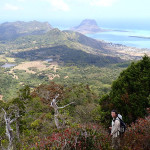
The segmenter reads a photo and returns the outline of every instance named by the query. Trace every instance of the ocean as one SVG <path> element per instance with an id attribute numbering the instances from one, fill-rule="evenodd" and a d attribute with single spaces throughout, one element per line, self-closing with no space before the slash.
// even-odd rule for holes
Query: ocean
<path id="1" fill-rule="evenodd" d="M 132 47 L 141 48 L 145 48 L 150 49 L 150 23 L 149 19 L 145 18 L 147 19 L 139 19 L 121 20 L 101 20 L 96 20 L 98 24 L 99 27 L 103 29 L 109 29 L 112 31 L 103 32 L 92 34 L 87 34 L 87 36 L 100 40 L 104 40 L 104 41 L 113 43 L 118 44 L 120 44 Z M 68 27 L 64 25 L 57 27 L 62 30 L 62 29 L 69 30 L 71 26 L 75 26 L 79 25 L 80 21 L 70 21 L 70 27 Z M 142 38 L 137 38 L 139 37 L 144 37 Z M 65 23 L 68 24 L 68 22 Z"/>
<path id="2" fill-rule="evenodd" d="M 145 48 L 150 49 L 150 22 L 148 18 L 139 19 L 135 19 L 120 19 L 112 20 L 114 19 L 106 20 L 97 20 L 99 27 L 106 29 L 110 29 L 113 31 L 104 32 L 93 34 L 86 35 L 88 36 L 96 39 L 103 40 L 109 42 L 115 43 L 116 44 L 120 44 L 132 47 L 141 48 Z M 139 37 L 145 37 L 143 38 L 137 38 Z M 149 40 L 148 38 L 149 36 Z"/>
<path id="3" fill-rule="evenodd" d="M 113 43 L 118 44 L 120 44 L 132 47 L 141 48 L 145 48 L 150 49 L 150 30 L 145 30 L 123 29 L 124 30 L 120 29 L 114 29 L 108 28 L 112 30 L 112 31 L 103 32 L 91 34 L 87 34 L 87 36 L 100 40 L 104 40 L 104 41 Z"/>

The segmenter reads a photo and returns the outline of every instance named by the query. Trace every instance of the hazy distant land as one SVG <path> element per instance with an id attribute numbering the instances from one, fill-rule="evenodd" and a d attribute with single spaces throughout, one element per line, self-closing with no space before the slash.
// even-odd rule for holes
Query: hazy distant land
<path id="1" fill-rule="evenodd" d="M 145 39 L 150 39 L 150 37 L 138 36 L 131 36 L 129 37 L 133 37 Z"/>

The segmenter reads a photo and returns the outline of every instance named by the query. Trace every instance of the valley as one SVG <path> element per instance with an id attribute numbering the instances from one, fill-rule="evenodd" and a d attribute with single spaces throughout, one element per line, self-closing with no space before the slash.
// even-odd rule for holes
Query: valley
<path id="1" fill-rule="evenodd" d="M 33 88 L 41 84 L 47 83 L 50 81 L 55 81 L 56 83 L 69 84 L 81 84 L 79 83 L 87 84 L 97 93 L 101 93 L 101 95 L 109 91 L 110 90 L 112 81 L 116 79 L 120 72 L 127 67 L 130 63 L 130 61 L 139 60 L 145 53 L 150 56 L 150 52 L 146 49 L 139 49 L 125 46 L 117 44 L 108 43 L 104 41 L 100 40 L 96 40 L 88 37 L 80 33 L 72 31 L 66 30 L 62 31 L 56 28 L 52 28 L 51 25 L 46 24 L 41 24 L 38 22 L 24 23 L 22 24 L 26 24 L 26 29 L 21 29 L 23 26 L 19 27 L 20 23 L 17 22 L 12 25 L 15 25 L 17 31 L 18 31 L 17 26 L 22 30 L 26 30 L 28 34 L 19 36 L 14 39 L 4 40 L 0 40 L 0 55 L 1 75 L 3 75 L 0 80 L 5 86 L 9 88 L 8 92 L 1 88 L 0 94 L 3 95 L 3 99 L 6 100 L 11 97 L 15 97 L 15 93 L 21 86 L 28 85 Z M 34 23 L 39 25 L 38 31 L 45 29 L 44 33 L 36 32 L 36 36 L 29 31 L 33 30 Z M 11 78 L 9 82 L 6 81 L 7 78 Z M 13 88 L 15 85 L 17 88 Z M 7 93 L 11 92 L 11 94 Z"/>

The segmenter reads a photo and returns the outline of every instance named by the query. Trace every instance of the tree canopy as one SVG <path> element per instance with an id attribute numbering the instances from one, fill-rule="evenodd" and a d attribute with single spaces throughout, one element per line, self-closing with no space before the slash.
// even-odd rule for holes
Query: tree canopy
<path id="1" fill-rule="evenodd" d="M 123 117 L 126 123 L 130 123 L 140 117 L 144 117 L 146 113 L 146 109 L 150 106 L 149 100 L 150 90 L 150 57 L 149 57 L 145 55 L 141 61 L 131 63 L 131 65 L 121 73 L 117 80 L 113 82 L 111 90 L 109 94 L 104 96 L 105 97 L 101 98 L 100 103 L 102 111 L 102 121 L 106 124 L 108 124 L 110 120 L 110 111 L 113 109 L 117 109 L 118 111 Z"/>

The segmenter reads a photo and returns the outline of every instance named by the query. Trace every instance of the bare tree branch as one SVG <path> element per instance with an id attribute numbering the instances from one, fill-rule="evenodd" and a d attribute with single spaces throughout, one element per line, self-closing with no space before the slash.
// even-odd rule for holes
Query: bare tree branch
<path id="1" fill-rule="evenodd" d="M 62 109 L 76 102 L 72 102 L 62 107 L 58 107 L 58 109 Z"/>
<path id="2" fill-rule="evenodd" d="M 7 136 L 9 141 L 8 150 L 12 149 L 12 145 L 13 139 L 14 138 L 13 135 L 13 129 L 11 128 L 11 124 L 18 119 L 19 115 L 20 114 L 15 115 L 15 118 L 11 119 L 11 115 L 8 116 L 6 111 L 2 108 L 2 109 L 4 113 L 4 118 L 6 126 L 6 136 Z"/>
<path id="3" fill-rule="evenodd" d="M 50 106 L 54 109 L 54 118 L 55 124 L 58 129 L 62 127 L 59 125 L 58 115 L 59 117 L 60 115 L 58 111 L 60 109 L 62 109 L 74 103 L 75 102 L 72 102 L 64 106 L 60 107 L 57 106 L 57 102 L 59 102 L 55 100 L 59 97 L 59 94 L 55 96 L 55 97 L 52 101 Z"/>

